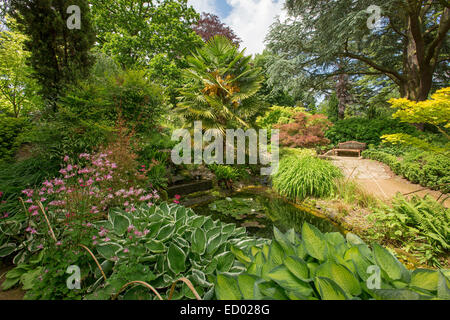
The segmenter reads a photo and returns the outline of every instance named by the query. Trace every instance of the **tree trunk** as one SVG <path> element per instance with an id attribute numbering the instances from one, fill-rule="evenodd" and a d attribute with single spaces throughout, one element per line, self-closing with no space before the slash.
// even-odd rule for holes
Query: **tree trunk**
<path id="1" fill-rule="evenodd" d="M 336 87 L 336 94 L 339 102 L 338 107 L 338 118 L 340 119 L 344 119 L 347 106 L 351 101 L 351 95 L 348 89 L 348 85 L 349 83 L 348 79 L 348 75 L 344 74 L 339 74 L 338 79 Z"/>
<path id="2" fill-rule="evenodd" d="M 427 99 L 431 89 L 432 88 L 433 74 L 435 68 L 432 64 L 433 62 L 426 61 L 426 49 L 418 26 L 416 26 L 417 22 L 414 22 L 414 17 L 410 16 L 409 21 L 409 25 L 405 47 L 405 53 L 403 69 L 404 78 L 400 85 L 400 92 L 403 97 L 413 101 L 424 101 Z"/>

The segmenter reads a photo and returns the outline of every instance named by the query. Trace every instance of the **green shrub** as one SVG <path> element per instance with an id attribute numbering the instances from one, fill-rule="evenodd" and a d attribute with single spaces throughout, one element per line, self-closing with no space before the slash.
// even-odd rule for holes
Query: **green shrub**
<path id="1" fill-rule="evenodd" d="M 131 131 L 140 137 L 144 136 L 157 129 L 158 123 L 165 110 L 162 88 L 150 81 L 143 71 L 125 71 L 120 74 L 106 78 L 100 78 L 88 79 L 69 91 L 65 96 L 60 99 L 56 113 L 44 116 L 40 122 L 27 136 L 29 141 L 39 146 L 42 152 L 47 153 L 49 157 L 61 159 L 66 155 L 74 156 L 84 152 L 90 153 L 97 151 L 97 147 L 108 142 L 114 135 L 119 127 Z"/>
<path id="2" fill-rule="evenodd" d="M 420 263 L 427 262 L 440 267 L 439 257 L 444 257 L 444 260 L 450 253 L 450 209 L 446 208 L 428 196 L 423 198 L 413 197 L 410 201 L 399 195 L 392 202 L 392 207 L 386 206 L 376 210 L 368 218 L 374 222 L 375 228 L 369 230 L 370 236 L 376 240 L 394 241 L 407 248 L 407 251 L 411 250 L 419 253 Z"/>
<path id="3" fill-rule="evenodd" d="M 341 171 L 331 163 L 312 156 L 305 156 L 301 157 L 293 156 L 288 156 L 281 159 L 278 171 L 272 178 L 273 187 L 280 195 L 284 196 L 293 201 L 301 201 L 309 196 L 318 198 L 331 196 L 336 191 L 336 179 L 342 177 Z"/>
<path id="4" fill-rule="evenodd" d="M 227 274 L 218 274 L 215 287 L 216 297 L 220 300 L 239 300 L 243 299 L 256 300 L 342 300 L 348 299 L 361 300 L 408 300 L 437 299 L 448 300 L 450 296 L 450 272 L 421 269 L 410 271 L 387 250 L 376 243 L 372 245 L 372 249 L 354 234 L 347 234 L 346 239 L 339 233 L 323 233 L 313 226 L 304 223 L 301 238 L 292 229 L 285 234 L 274 228 L 275 239 L 260 249 L 243 250 L 233 249 L 235 256 L 246 268 L 246 272 L 233 275 Z M 375 271 L 379 270 L 379 287 L 373 279 Z"/>
<path id="5" fill-rule="evenodd" d="M 290 107 L 276 106 L 272 106 L 264 115 L 257 118 L 256 123 L 260 128 L 271 130 L 276 124 L 287 124 L 293 122 L 295 115 L 301 112 L 305 112 L 305 109 L 302 107 Z"/>
<path id="6" fill-rule="evenodd" d="M 386 134 L 401 133 L 406 133 L 414 135 L 417 134 L 417 129 L 410 125 L 402 123 L 397 120 L 391 119 L 377 119 L 357 118 L 355 117 L 337 121 L 325 134 L 325 137 L 329 139 L 335 145 L 342 142 L 351 141 L 355 140 L 364 143 L 378 145 L 381 143 L 381 136 Z"/>
<path id="7" fill-rule="evenodd" d="M 17 138 L 23 131 L 27 125 L 29 121 L 24 118 L 20 118 L 8 117 L 0 114 L 0 163 L 3 159 L 5 161 L 9 160 L 14 157 L 17 150 L 20 146 L 21 141 Z"/>
<path id="8" fill-rule="evenodd" d="M 148 206 L 137 207 L 134 213 L 116 209 L 110 212 L 108 220 L 95 222 L 88 233 L 96 235 L 96 240 L 84 244 L 92 250 L 101 265 L 107 279 L 106 282 L 93 263 L 91 268 L 84 269 L 82 287 L 78 294 L 86 299 L 107 300 L 117 295 L 121 299 L 139 299 L 150 300 L 156 297 L 148 288 L 131 286 L 124 288 L 126 284 L 135 281 L 145 282 L 154 287 L 166 301 L 169 297 L 172 284 L 182 277 L 189 279 L 198 293 L 204 300 L 214 296 L 214 281 L 218 272 L 242 272 L 243 268 L 231 251 L 231 246 L 235 246 L 238 250 L 245 250 L 253 246 L 260 247 L 267 241 L 248 237 L 244 228 L 238 228 L 233 224 L 225 224 L 219 221 L 213 221 L 210 217 L 198 216 L 191 210 L 178 205 L 164 203 L 159 206 L 147 207 Z M 41 273 L 42 281 L 35 281 L 26 295 L 26 299 L 52 299 L 65 298 L 67 275 L 64 279 L 52 272 Z M 44 249 L 41 266 L 54 271 L 59 268 L 65 271 L 68 263 L 81 262 L 81 266 L 86 266 L 86 259 L 91 259 L 87 252 L 76 250 L 76 258 L 72 253 L 75 248 L 64 248 L 64 242 L 58 250 Z M 173 293 L 173 299 L 196 299 L 184 283 L 178 283 Z M 70 252 L 69 261 L 64 258 L 64 252 Z M 60 261 L 53 259 L 48 254 L 56 254 Z"/>
<path id="9" fill-rule="evenodd" d="M 450 160 L 449 155 L 439 154 L 423 151 L 412 151 L 403 155 L 403 159 L 380 150 L 372 149 L 363 152 L 362 157 L 382 162 L 389 166 L 395 174 L 399 175 L 404 177 L 413 183 L 419 184 L 425 187 L 428 187 L 434 190 L 439 190 L 444 193 L 448 193 L 450 190 Z"/>

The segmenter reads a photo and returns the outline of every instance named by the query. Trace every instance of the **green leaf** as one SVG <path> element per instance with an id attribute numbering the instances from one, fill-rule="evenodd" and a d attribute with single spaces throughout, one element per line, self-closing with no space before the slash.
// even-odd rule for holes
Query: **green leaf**
<path id="1" fill-rule="evenodd" d="M 406 268 L 387 250 L 375 242 L 373 245 L 373 249 L 375 260 L 377 264 L 387 275 L 391 280 L 401 280 L 405 279 L 408 272 Z"/>
<path id="2" fill-rule="evenodd" d="M 272 242 L 270 248 L 268 260 L 273 264 L 276 265 L 280 265 L 282 264 L 285 257 L 285 253 L 281 245 L 276 240 L 272 240 Z"/>
<path id="3" fill-rule="evenodd" d="M 368 280 L 370 276 L 367 272 L 368 267 L 372 265 L 373 265 L 360 251 L 358 246 L 354 246 L 350 248 L 349 248 L 344 255 L 344 260 L 353 263 L 360 278 L 366 281 Z"/>
<path id="4" fill-rule="evenodd" d="M 117 253 L 123 249 L 123 248 L 120 244 L 109 242 L 111 243 L 106 243 L 98 245 L 96 249 L 99 254 L 104 258 L 110 261 L 113 257 L 117 255 Z"/>
<path id="5" fill-rule="evenodd" d="M 167 224 L 160 229 L 156 239 L 160 241 L 164 241 L 171 237 L 173 234 L 175 230 L 175 226 L 172 224 Z"/>
<path id="6" fill-rule="evenodd" d="M 255 298 L 255 294 L 254 290 L 255 288 L 255 284 L 258 279 L 259 278 L 248 274 L 242 274 L 237 277 L 238 284 L 244 300 L 254 300 Z"/>
<path id="7" fill-rule="evenodd" d="M 332 280 L 345 292 L 347 296 L 357 296 L 361 294 L 362 290 L 361 286 L 357 278 L 353 274 L 353 273 L 343 266 L 335 263 L 330 260 L 322 265 L 316 270 L 315 275 L 316 277 L 320 277 L 327 278 Z"/>
<path id="8" fill-rule="evenodd" d="M 164 244 L 161 242 L 156 240 L 152 240 L 145 244 L 145 246 L 150 252 L 155 253 L 162 253 L 166 252 L 166 248 Z"/>
<path id="9" fill-rule="evenodd" d="M 327 254 L 327 245 L 323 235 L 317 228 L 307 223 L 304 223 L 302 229 L 302 238 L 304 242 L 306 251 L 308 252 L 308 254 L 320 261 L 325 261 Z"/>
<path id="10" fill-rule="evenodd" d="M 237 283 L 236 279 L 230 276 L 222 274 L 218 274 L 216 280 L 216 284 L 215 289 L 218 300 L 241 300 L 242 296 Z"/>
<path id="11" fill-rule="evenodd" d="M 365 243 L 361 238 L 356 235 L 352 233 L 347 233 L 346 235 L 346 239 L 349 244 L 354 245 L 365 244 Z"/>
<path id="12" fill-rule="evenodd" d="M 209 240 L 208 241 L 206 248 L 207 253 L 211 255 L 214 254 L 222 243 L 222 236 L 220 233 L 218 234 Z"/>
<path id="13" fill-rule="evenodd" d="M 420 300 L 420 295 L 417 293 L 413 291 L 405 289 L 380 289 L 378 290 L 373 290 L 376 299 L 379 300 Z"/>
<path id="14" fill-rule="evenodd" d="M 218 262 L 217 264 L 217 268 L 219 272 L 228 272 L 231 268 L 235 260 L 234 254 L 231 252 L 225 252 L 221 254 L 216 256 Z"/>
<path id="15" fill-rule="evenodd" d="M 149 224 L 147 228 L 150 231 L 148 235 L 147 234 L 147 238 L 154 238 L 158 233 L 161 228 L 162 222 L 160 221 L 156 222 L 154 222 Z"/>
<path id="16" fill-rule="evenodd" d="M 43 268 L 41 267 L 39 267 L 35 269 L 26 273 L 21 276 L 20 280 L 23 285 L 23 290 L 31 290 L 34 286 L 34 282 L 42 272 Z"/>
<path id="17" fill-rule="evenodd" d="M 438 291 L 437 289 L 438 297 L 439 299 L 446 300 L 450 300 L 450 282 L 448 278 L 444 275 L 442 271 L 439 271 L 438 286 Z"/>
<path id="18" fill-rule="evenodd" d="M 309 270 L 306 263 L 301 259 L 297 257 L 293 256 L 289 256 L 284 260 L 284 264 L 289 270 L 294 275 L 301 280 L 305 281 L 309 281 Z"/>
<path id="19" fill-rule="evenodd" d="M 203 255 L 206 249 L 206 234 L 202 229 L 198 228 L 193 232 L 192 237 L 191 251 L 198 254 Z"/>
<path id="20" fill-rule="evenodd" d="M 295 252 L 294 248 L 289 241 L 286 236 L 282 233 L 281 233 L 279 229 L 274 226 L 274 237 L 281 246 L 283 249 L 286 255 L 293 255 Z"/>
<path id="21" fill-rule="evenodd" d="M 267 274 L 269 278 L 274 281 L 278 284 L 283 288 L 290 291 L 295 291 L 300 293 L 305 296 L 309 296 L 313 291 L 311 287 L 306 283 L 302 281 L 293 275 L 286 266 L 282 265 L 277 267 Z"/>
<path id="22" fill-rule="evenodd" d="M 327 242 L 334 246 L 334 247 L 338 247 L 342 244 L 345 244 L 346 241 L 344 237 L 340 233 L 336 232 L 331 232 L 333 233 L 327 233 L 324 235 Z"/>
<path id="23" fill-rule="evenodd" d="M 231 251 L 239 261 L 245 265 L 247 265 L 251 262 L 251 258 L 246 255 L 242 250 L 233 246 L 232 245 L 230 249 Z"/>
<path id="24" fill-rule="evenodd" d="M 201 228 L 206 220 L 206 217 L 202 216 L 196 216 L 198 217 L 194 217 L 190 223 L 188 224 L 190 224 L 192 228 Z"/>
<path id="25" fill-rule="evenodd" d="M 3 258 L 11 254 L 17 249 L 17 245 L 13 243 L 7 243 L 0 247 L 0 258 Z"/>
<path id="26" fill-rule="evenodd" d="M 257 285 L 258 291 L 262 293 L 265 297 L 264 296 L 265 299 L 278 300 L 287 300 L 289 299 L 286 294 L 284 290 L 282 288 L 272 281 L 267 281 L 265 282 L 259 282 Z"/>
<path id="27" fill-rule="evenodd" d="M 340 288 L 338 284 L 332 280 L 327 278 L 321 277 L 316 277 L 315 280 L 315 285 L 323 301 L 324 300 L 344 300 L 348 299 L 344 291 Z"/>
<path id="28" fill-rule="evenodd" d="M 417 269 L 412 272 L 410 286 L 416 288 L 423 289 L 431 291 L 437 291 L 438 286 L 439 274 L 437 271 L 424 269 Z"/>
<path id="29" fill-rule="evenodd" d="M 169 248 L 168 251 L 167 258 L 169 269 L 175 273 L 177 275 L 186 270 L 186 264 L 185 266 L 186 258 L 186 254 L 179 247 L 172 243 Z"/>
<path id="30" fill-rule="evenodd" d="M 20 280 L 20 277 L 17 278 L 7 279 L 2 283 L 2 290 L 8 290 L 12 288 L 18 284 Z"/>
<path id="31" fill-rule="evenodd" d="M 110 214 L 110 218 L 112 222 L 113 226 L 113 229 L 117 235 L 123 235 L 127 230 L 131 223 L 128 217 L 127 217 L 123 215 L 118 212 L 111 212 Z"/>

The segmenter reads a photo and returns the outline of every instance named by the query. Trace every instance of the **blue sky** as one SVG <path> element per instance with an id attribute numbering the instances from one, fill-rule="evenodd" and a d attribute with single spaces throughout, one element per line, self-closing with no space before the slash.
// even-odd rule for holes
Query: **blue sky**
<path id="1" fill-rule="evenodd" d="M 224 23 L 231 27 L 234 31 L 243 41 L 242 46 L 247 48 L 247 54 L 252 54 L 261 53 L 264 48 L 264 40 L 270 26 L 275 20 L 277 16 L 285 17 L 283 9 L 284 4 L 284 0 L 189 0 L 188 3 L 194 7 L 199 12 L 206 12 L 213 13 L 219 16 Z"/>

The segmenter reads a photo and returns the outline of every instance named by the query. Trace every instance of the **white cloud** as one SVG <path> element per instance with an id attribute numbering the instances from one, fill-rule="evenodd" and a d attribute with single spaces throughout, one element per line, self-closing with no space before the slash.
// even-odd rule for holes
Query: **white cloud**
<path id="1" fill-rule="evenodd" d="M 246 53 L 251 54 L 261 53 L 265 47 L 264 40 L 270 27 L 275 21 L 275 17 L 279 15 L 283 18 L 286 14 L 283 10 L 285 0 L 217 0 L 219 1 L 226 1 L 232 9 L 226 18 L 222 16 L 218 9 L 216 0 L 189 0 L 188 4 L 193 6 L 197 12 L 209 12 L 220 16 L 222 21 L 226 24 L 231 27 L 234 32 L 243 40 L 241 47 L 247 48 Z"/>
<path id="2" fill-rule="evenodd" d="M 242 46 L 247 48 L 246 53 L 251 54 L 261 53 L 265 49 L 264 40 L 269 29 L 269 28 L 274 22 L 277 15 L 283 16 L 283 12 L 284 0 L 273 1 L 271 0 L 226 0 L 229 5 L 233 8 L 229 16 L 224 19 L 224 22 L 232 28 L 235 32 L 243 41 Z"/>
<path id="3" fill-rule="evenodd" d="M 217 11 L 215 5 L 215 0 L 189 0 L 188 3 L 188 5 L 192 5 L 197 12 L 200 13 L 205 12 L 217 14 Z"/>

